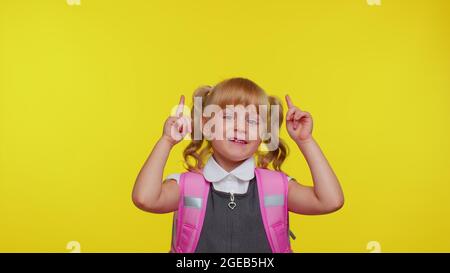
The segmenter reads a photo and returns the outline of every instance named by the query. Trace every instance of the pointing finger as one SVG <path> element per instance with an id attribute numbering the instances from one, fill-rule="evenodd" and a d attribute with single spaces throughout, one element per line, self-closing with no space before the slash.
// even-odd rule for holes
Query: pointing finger
<path id="1" fill-rule="evenodd" d="M 176 116 L 178 117 L 182 116 L 183 111 L 184 107 L 185 98 L 184 95 L 181 95 L 177 110 L 176 111 Z"/>
<path id="2" fill-rule="evenodd" d="M 285 97 L 288 108 L 292 108 L 294 106 L 291 99 L 290 99 L 289 95 L 286 95 Z"/>

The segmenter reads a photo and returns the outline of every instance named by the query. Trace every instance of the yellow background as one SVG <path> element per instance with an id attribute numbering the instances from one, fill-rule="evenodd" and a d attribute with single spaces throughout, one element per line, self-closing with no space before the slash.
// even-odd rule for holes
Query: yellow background
<path id="1" fill-rule="evenodd" d="M 65 245 L 70 241 L 79 241 L 82 252 L 167 252 L 169 248 L 172 214 L 158 215 L 139 211 L 131 202 L 132 186 L 139 170 L 162 131 L 163 123 L 182 93 L 190 98 L 194 89 L 201 84 L 213 84 L 228 77 L 241 76 L 254 80 L 268 92 L 280 96 L 289 93 L 297 106 L 311 113 L 314 119 L 314 135 L 342 183 L 346 198 L 345 208 L 336 213 L 323 216 L 306 216 L 291 214 L 291 228 L 298 238 L 292 241 L 294 252 L 370 252 L 366 247 L 369 241 L 378 241 L 382 252 L 450 252 L 450 171 L 448 162 L 450 131 L 449 115 L 450 87 L 450 1 L 426 0 L 382 1 L 381 6 L 369 6 L 365 0 L 275 1 L 131 1 L 81 0 L 81 5 L 68 5 L 65 0 L 2 1 L 0 6 L 0 252 L 69 252 Z M 288 136 L 283 124 L 282 134 L 292 150 L 283 170 L 304 184 L 312 184 L 310 172 L 300 152 Z M 181 156 L 186 140 L 172 150 L 164 175 L 182 171 Z"/>

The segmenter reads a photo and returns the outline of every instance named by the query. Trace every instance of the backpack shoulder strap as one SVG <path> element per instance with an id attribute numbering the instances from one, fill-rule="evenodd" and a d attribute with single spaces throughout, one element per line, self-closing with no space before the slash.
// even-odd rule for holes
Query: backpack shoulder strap
<path id="1" fill-rule="evenodd" d="M 261 214 L 264 226 L 269 243 L 273 252 L 292 252 L 290 245 L 289 234 L 289 225 L 287 199 L 288 195 L 288 180 L 286 175 L 281 172 L 260 168 L 255 168 L 256 179 L 257 181 L 259 198 Z"/>
<path id="2" fill-rule="evenodd" d="M 202 174 L 191 172 L 186 172 L 181 174 L 179 184 L 179 205 L 177 210 L 174 215 L 173 235 L 172 242 L 172 248 L 171 252 L 190 253 L 194 252 L 197 245 L 203 224 L 210 185 L 205 180 Z"/>

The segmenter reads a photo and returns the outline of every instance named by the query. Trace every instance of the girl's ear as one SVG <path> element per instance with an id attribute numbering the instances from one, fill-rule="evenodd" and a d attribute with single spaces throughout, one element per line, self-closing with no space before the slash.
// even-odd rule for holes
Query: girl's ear
<path id="1" fill-rule="evenodd" d="M 202 116 L 201 121 L 202 119 L 201 126 L 201 131 L 202 137 L 207 138 L 205 139 L 209 139 L 211 138 L 211 134 L 210 136 L 208 131 L 207 133 L 204 129 L 205 124 L 207 123 L 209 119 L 206 117 Z"/>
<path id="2" fill-rule="evenodd" d="M 265 141 L 269 141 L 270 139 L 270 133 L 266 131 L 258 135 L 259 139 L 263 142 Z"/>

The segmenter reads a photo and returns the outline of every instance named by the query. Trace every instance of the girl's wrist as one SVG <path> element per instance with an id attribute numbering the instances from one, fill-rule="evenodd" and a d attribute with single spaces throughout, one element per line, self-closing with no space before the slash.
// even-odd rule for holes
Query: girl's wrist
<path id="1" fill-rule="evenodd" d="M 295 140 L 296 144 L 299 146 L 304 146 L 314 142 L 314 140 L 312 136 L 309 137 L 309 138 L 302 140 L 299 139 Z"/>
<path id="2" fill-rule="evenodd" d="M 173 142 L 168 136 L 164 135 L 163 134 L 159 140 L 159 142 L 161 142 L 162 143 L 170 148 L 172 148 L 176 143 Z"/>

